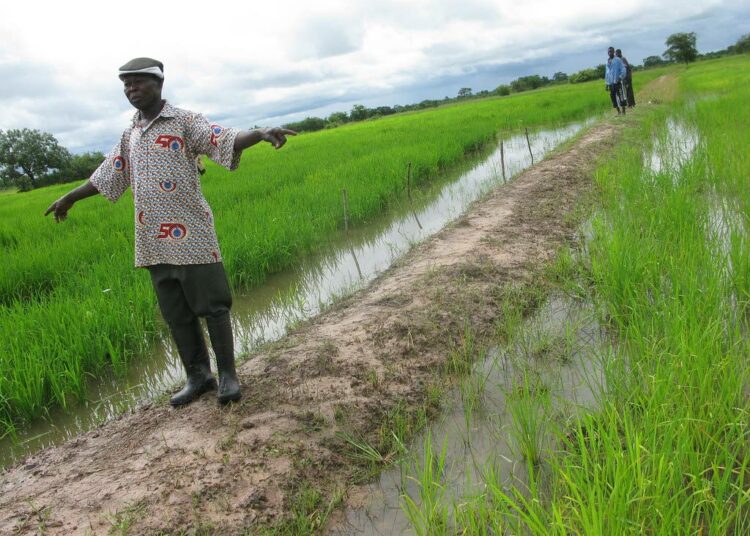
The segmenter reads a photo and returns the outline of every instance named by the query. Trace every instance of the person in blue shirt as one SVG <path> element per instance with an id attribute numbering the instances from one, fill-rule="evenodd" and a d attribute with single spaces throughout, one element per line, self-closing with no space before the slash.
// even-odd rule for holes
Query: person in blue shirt
<path id="1" fill-rule="evenodd" d="M 623 89 L 623 81 L 626 76 L 626 69 L 621 59 L 615 56 L 615 48 L 610 46 L 608 49 L 608 58 L 605 69 L 605 78 L 606 90 L 609 91 L 611 100 L 614 108 L 618 111 L 618 115 L 624 115 L 627 103 Z"/>

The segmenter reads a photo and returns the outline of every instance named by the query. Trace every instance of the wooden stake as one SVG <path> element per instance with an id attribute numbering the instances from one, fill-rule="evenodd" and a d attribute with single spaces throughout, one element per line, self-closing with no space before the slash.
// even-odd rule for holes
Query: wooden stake
<path id="1" fill-rule="evenodd" d="M 412 163 L 410 162 L 408 163 L 407 176 L 407 195 L 410 202 L 412 200 L 410 186 L 411 173 Z"/>
<path id="2" fill-rule="evenodd" d="M 342 189 L 342 197 L 344 213 L 345 232 L 346 232 L 348 236 L 349 231 L 348 198 L 348 193 L 346 189 Z M 362 279 L 362 273 L 358 261 L 351 243 L 349 243 L 349 250 L 354 260 L 357 271 L 360 279 Z"/>
<path id="3" fill-rule="evenodd" d="M 528 128 L 526 127 L 525 131 L 527 142 L 528 147 L 531 158 L 531 164 L 534 165 L 534 159 L 531 147 L 530 142 L 528 131 Z"/>
<path id="4" fill-rule="evenodd" d="M 359 264 L 352 245 L 350 243 L 349 246 L 349 250 L 351 255 L 352 255 L 355 265 L 357 271 L 360 279 L 364 278 L 363 277 L 360 266 Z"/>
<path id="5" fill-rule="evenodd" d="M 420 221 L 419 220 L 415 211 L 413 210 L 412 209 L 412 213 L 415 220 L 418 225 L 419 229 L 422 230 L 423 228 Z"/>
<path id="6" fill-rule="evenodd" d="M 346 189 L 342 190 L 343 199 L 344 219 L 345 226 L 345 230 L 348 234 L 349 228 L 348 205 L 348 194 Z"/>
<path id="7" fill-rule="evenodd" d="M 501 165 L 503 182 L 507 182 L 506 175 L 504 160 L 504 147 L 503 142 L 501 139 L 500 147 Z"/>

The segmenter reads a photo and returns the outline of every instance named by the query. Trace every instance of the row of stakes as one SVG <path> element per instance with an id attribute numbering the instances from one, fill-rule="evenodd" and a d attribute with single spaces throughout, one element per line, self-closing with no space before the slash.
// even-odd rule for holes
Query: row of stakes
<path id="1" fill-rule="evenodd" d="M 348 193 L 346 189 L 342 189 L 342 199 L 343 203 L 345 231 L 348 236 L 349 233 L 349 213 Z M 407 191 L 407 196 L 410 203 L 412 202 L 411 189 L 411 177 L 412 163 L 408 162 L 406 179 Z M 507 181 L 505 168 L 504 155 L 504 145 L 501 139 L 500 146 L 501 168 L 502 172 L 503 182 Z M 534 158 L 530 142 L 528 128 L 525 128 L 525 135 L 531 160 L 531 165 L 534 166 Z M 360 278 L 362 277 L 362 273 L 351 243 L 350 242 L 349 248 L 354 260 Z M 417 223 L 420 230 L 423 229 L 417 216 L 413 209 L 412 213 Z"/>

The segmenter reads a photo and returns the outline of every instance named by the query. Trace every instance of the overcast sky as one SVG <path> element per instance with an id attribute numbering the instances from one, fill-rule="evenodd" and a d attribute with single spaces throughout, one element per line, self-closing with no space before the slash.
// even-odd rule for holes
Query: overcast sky
<path id="1" fill-rule="evenodd" d="M 697 32 L 699 52 L 724 49 L 750 30 L 750 3 L 746 0 L 615 0 L 408 0 L 232 2 L 217 0 L 198 2 L 127 1 L 2 2 L 0 14 L 0 129 L 33 128 L 52 133 L 73 152 L 110 149 L 134 112 L 123 95 L 116 69 L 133 57 L 150 56 L 165 62 L 164 96 L 175 105 L 203 113 L 227 126 L 276 125 L 310 115 L 325 116 L 334 111 L 349 111 L 355 102 L 369 106 L 403 104 L 456 95 L 459 88 L 490 89 L 525 74 L 551 75 L 558 71 L 572 72 L 604 62 L 607 45 L 614 44 L 633 64 L 663 52 L 665 37 L 677 31 Z"/>

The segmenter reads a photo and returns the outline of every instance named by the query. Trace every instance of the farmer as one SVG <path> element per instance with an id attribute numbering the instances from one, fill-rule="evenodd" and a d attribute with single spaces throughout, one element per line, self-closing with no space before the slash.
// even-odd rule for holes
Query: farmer
<path id="1" fill-rule="evenodd" d="M 614 47 L 608 47 L 608 58 L 605 69 L 605 86 L 607 91 L 609 91 L 611 100 L 614 108 L 618 110 L 618 115 L 625 114 L 626 102 L 622 83 L 626 75 L 626 69 L 620 58 L 616 57 Z"/>
<path id="2" fill-rule="evenodd" d="M 269 142 L 278 150 L 286 143 L 286 136 L 297 133 L 281 128 L 259 129 L 243 131 L 211 123 L 202 115 L 175 107 L 161 98 L 165 70 L 161 62 L 148 58 L 136 58 L 119 68 L 126 98 L 137 110 L 130 125 L 104 161 L 86 183 L 72 190 L 50 205 L 44 216 L 53 213 L 57 222 L 63 221 L 75 202 L 100 193 L 114 203 L 130 185 L 135 200 L 135 266 L 148 268 L 162 314 L 168 326 L 187 375 L 186 386 L 169 400 L 173 407 L 188 404 L 206 392 L 217 388 L 217 383 L 211 372 L 208 353 L 198 317 L 205 317 L 218 368 L 218 401 L 222 404 L 241 399 L 241 392 L 235 369 L 234 347 L 230 311 L 232 299 L 214 228 L 212 212 L 200 190 L 197 156 L 205 155 L 230 170 L 237 169 L 242 151 L 262 141 Z"/>
<path id="3" fill-rule="evenodd" d="M 615 49 L 615 56 L 619 58 L 623 63 L 626 69 L 626 75 L 624 81 L 625 90 L 627 103 L 627 106 L 631 108 L 635 106 L 635 101 L 634 92 L 632 84 L 632 74 L 633 68 L 632 66 L 625 57 L 623 57 L 621 49 Z"/>

